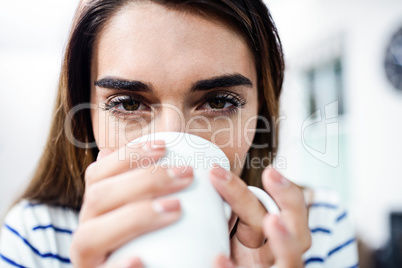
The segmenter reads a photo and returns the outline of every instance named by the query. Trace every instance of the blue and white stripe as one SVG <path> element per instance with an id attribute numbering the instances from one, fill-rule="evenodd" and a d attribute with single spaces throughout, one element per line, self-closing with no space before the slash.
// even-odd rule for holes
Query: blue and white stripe
<path id="1" fill-rule="evenodd" d="M 309 209 L 309 225 L 312 237 L 312 246 L 304 255 L 305 267 L 311 268 L 318 267 L 358 267 L 357 245 L 354 231 L 348 218 L 346 210 L 341 207 L 338 196 L 332 192 L 327 190 L 315 190 L 313 199 L 306 205 Z"/>
<path id="2" fill-rule="evenodd" d="M 69 255 L 69 249 L 72 242 L 72 235 L 78 224 L 78 213 L 63 207 L 53 207 L 38 203 L 32 203 L 25 201 L 21 201 L 8 213 L 0 232 L 0 267 L 43 268 L 73 268 Z M 307 206 L 309 210 L 309 226 L 312 237 L 312 246 L 303 256 L 306 268 L 325 267 L 331 268 L 335 267 L 344 268 L 358 267 L 357 249 L 355 235 L 348 218 L 347 212 L 341 207 L 337 196 L 331 192 L 319 190 L 315 190 L 312 198 L 308 198 L 306 193 Z"/>
<path id="3" fill-rule="evenodd" d="M 76 212 L 59 207 L 52 207 L 41 204 L 32 205 L 26 201 L 21 201 L 8 213 L 1 230 L 0 243 L 0 267 L 25 267 L 34 268 L 38 267 L 43 268 L 51 267 L 62 268 L 69 268 L 73 267 L 69 256 L 69 250 L 72 240 L 72 234 L 78 223 L 78 216 Z"/>

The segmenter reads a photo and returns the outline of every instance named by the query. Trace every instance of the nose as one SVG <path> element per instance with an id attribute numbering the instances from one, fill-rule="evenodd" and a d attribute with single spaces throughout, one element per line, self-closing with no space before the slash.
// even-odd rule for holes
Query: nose
<path id="1" fill-rule="evenodd" d="M 164 103 L 166 104 L 161 105 L 160 109 L 157 109 L 161 112 L 154 121 L 155 126 L 154 127 L 156 132 L 172 131 L 175 132 L 185 132 L 186 130 L 185 125 L 186 127 L 186 119 L 183 110 L 177 106 L 173 104 L 168 104 Z"/>

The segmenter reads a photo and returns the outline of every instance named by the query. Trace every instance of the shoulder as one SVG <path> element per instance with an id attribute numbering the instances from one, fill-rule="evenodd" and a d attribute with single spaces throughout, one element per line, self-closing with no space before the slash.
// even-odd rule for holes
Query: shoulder
<path id="1" fill-rule="evenodd" d="M 339 195 L 335 192 L 327 189 L 315 188 L 307 188 L 303 190 L 309 215 L 309 226 L 312 237 L 312 246 L 304 255 L 305 263 L 308 268 L 308 265 L 323 267 L 357 267 L 358 263 L 357 251 L 357 247 L 354 230 L 350 221 L 349 216 L 347 211 L 340 201 Z"/>
<path id="2" fill-rule="evenodd" d="M 1 267 L 8 265 L 12 267 L 71 267 L 69 256 L 69 247 L 71 243 L 72 235 L 78 224 L 78 213 L 67 208 L 50 206 L 39 203 L 33 203 L 26 200 L 22 200 L 14 206 L 11 209 L 7 214 L 1 229 L 0 238 L 0 259 Z"/>
<path id="3" fill-rule="evenodd" d="M 313 224 L 316 222 L 321 222 L 325 221 L 329 225 L 333 225 L 337 222 L 337 218 L 341 216 L 347 211 L 343 206 L 340 201 L 339 195 L 334 191 L 328 189 L 322 188 L 304 188 L 303 193 L 306 201 L 306 205 L 308 209 L 309 217 L 309 223 Z"/>

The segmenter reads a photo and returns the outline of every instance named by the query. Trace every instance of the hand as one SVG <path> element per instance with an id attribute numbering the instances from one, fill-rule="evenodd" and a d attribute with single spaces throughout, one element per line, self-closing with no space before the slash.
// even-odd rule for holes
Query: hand
<path id="1" fill-rule="evenodd" d="M 281 211 L 280 215 L 272 215 L 268 213 L 256 197 L 248 190 L 247 186 L 238 176 L 221 168 L 213 168 L 210 173 L 210 178 L 213 185 L 223 198 L 232 207 L 233 215 L 229 224 L 231 230 L 236 220 L 238 219 L 236 234 L 231 238 L 231 252 L 232 264 L 244 267 L 270 267 L 275 264 L 278 268 L 287 267 L 302 267 L 301 255 L 311 246 L 311 235 L 308 226 L 307 208 L 306 208 L 303 194 L 300 188 L 286 179 L 278 172 L 272 168 L 266 168 L 262 175 L 262 180 L 264 188 L 276 202 Z M 225 263 L 223 255 L 216 260 L 217 267 L 225 267 L 218 264 Z M 267 243 L 263 244 L 264 238 L 268 238 Z"/>
<path id="2" fill-rule="evenodd" d="M 78 229 L 74 232 L 70 253 L 74 267 L 82 268 L 91 267 L 98 267 L 104 264 L 109 254 L 126 243 L 142 234 L 164 227 L 178 220 L 181 214 L 180 204 L 178 200 L 160 200 L 155 198 L 182 190 L 192 182 L 193 172 L 191 168 L 186 168 L 184 172 L 178 168 L 166 169 L 161 168 L 155 169 L 154 163 L 165 154 L 164 141 L 160 141 L 152 143 L 162 148 L 153 148 L 150 143 L 136 149 L 124 147 L 115 152 L 101 150 L 96 161 L 87 168 L 85 175 L 86 186 L 83 205 L 80 212 Z M 132 155 L 139 156 L 136 161 L 132 161 Z M 141 168 L 140 164 L 147 164 L 147 168 Z M 123 154 L 125 160 L 120 160 Z"/>
<path id="3" fill-rule="evenodd" d="M 118 261 L 119 262 L 114 262 L 98 266 L 98 268 L 143 268 L 143 265 L 141 261 L 138 257 L 132 257 L 127 259 Z"/>

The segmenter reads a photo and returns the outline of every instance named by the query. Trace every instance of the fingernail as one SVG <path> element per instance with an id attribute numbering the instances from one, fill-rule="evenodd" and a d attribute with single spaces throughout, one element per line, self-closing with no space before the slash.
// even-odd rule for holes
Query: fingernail
<path id="1" fill-rule="evenodd" d="M 173 166 L 168 168 L 167 172 L 170 177 L 174 179 L 179 179 L 192 178 L 193 176 L 193 168 L 190 166 Z"/>
<path id="2" fill-rule="evenodd" d="M 143 267 L 142 264 L 141 260 L 137 257 L 133 257 L 133 258 L 128 259 L 124 261 L 123 265 L 120 267 L 127 268 L 134 268 Z"/>
<path id="3" fill-rule="evenodd" d="M 160 150 L 164 150 L 166 147 L 165 141 L 163 140 L 153 140 L 146 142 L 143 148 L 144 148 L 144 150 L 149 152 L 151 151 Z"/>
<path id="4" fill-rule="evenodd" d="M 275 169 L 271 169 L 273 170 L 272 175 L 273 179 L 275 182 L 283 187 L 286 187 L 290 185 L 290 182 L 283 176 L 277 171 Z"/>
<path id="5" fill-rule="evenodd" d="M 288 233 L 287 229 L 282 218 L 278 215 L 273 215 L 271 216 L 276 218 L 274 218 L 275 220 L 275 224 L 277 228 L 283 235 L 287 235 Z"/>
<path id="6" fill-rule="evenodd" d="M 153 209 L 158 213 L 173 212 L 179 211 L 181 207 L 180 205 L 180 201 L 177 199 L 166 199 L 164 200 L 154 200 L 152 204 Z"/>
<path id="7" fill-rule="evenodd" d="M 211 170 L 211 175 L 215 177 L 224 181 L 228 181 L 230 180 L 232 176 L 230 172 L 226 170 L 222 167 L 216 164 L 214 164 Z"/>
<path id="8" fill-rule="evenodd" d="M 229 260 L 225 260 L 225 262 L 224 267 L 227 268 L 235 268 L 234 264 Z"/>

